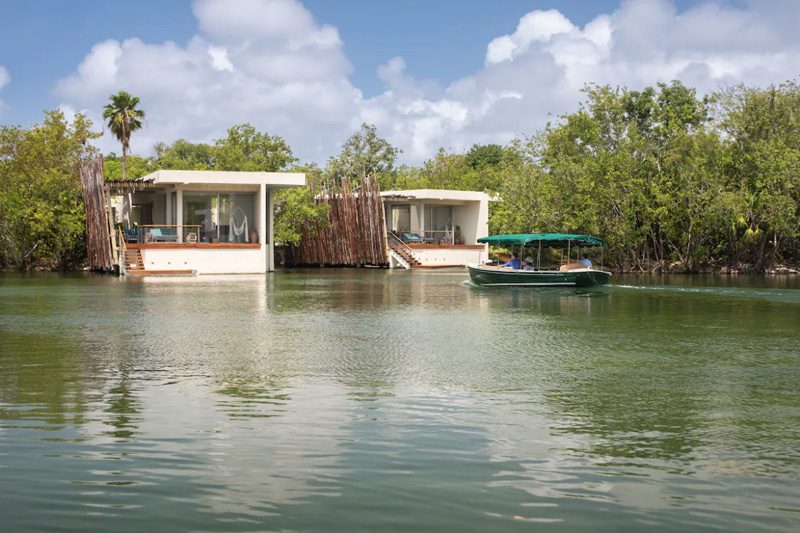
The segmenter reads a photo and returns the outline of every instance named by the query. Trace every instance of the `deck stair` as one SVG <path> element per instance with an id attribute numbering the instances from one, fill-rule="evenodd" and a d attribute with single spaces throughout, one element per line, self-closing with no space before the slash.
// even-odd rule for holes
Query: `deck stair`
<path id="1" fill-rule="evenodd" d="M 421 266 L 421 264 L 414 256 L 408 248 L 403 246 L 392 245 L 389 250 L 394 254 L 401 259 L 400 263 L 406 268 L 416 268 Z"/>
<path id="2" fill-rule="evenodd" d="M 127 245 L 123 244 L 122 247 L 124 259 L 120 259 L 125 265 L 124 274 L 128 276 L 196 276 L 198 271 L 190 269 L 150 270 L 146 270 L 140 248 L 136 245 Z"/>
<path id="3" fill-rule="evenodd" d="M 145 266 L 141 255 L 141 251 L 137 248 L 129 247 L 127 250 L 126 257 L 127 261 L 126 268 L 129 271 L 145 271 Z"/>

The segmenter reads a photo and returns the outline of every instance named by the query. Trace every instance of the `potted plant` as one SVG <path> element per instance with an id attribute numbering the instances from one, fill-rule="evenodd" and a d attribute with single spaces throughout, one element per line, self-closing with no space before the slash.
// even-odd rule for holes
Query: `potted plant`
<path id="1" fill-rule="evenodd" d="M 455 226 L 455 244 L 463 245 L 464 243 L 464 238 L 461 234 L 460 226 L 456 225 L 458 226 Z"/>

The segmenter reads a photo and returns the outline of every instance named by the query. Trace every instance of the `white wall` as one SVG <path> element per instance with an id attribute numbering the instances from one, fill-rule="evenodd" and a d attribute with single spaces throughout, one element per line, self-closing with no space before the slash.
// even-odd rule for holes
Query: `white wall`
<path id="1" fill-rule="evenodd" d="M 488 235 L 488 202 L 470 202 L 466 204 L 453 207 L 453 216 L 454 224 L 460 226 L 461 233 L 465 240 L 464 244 L 471 245 L 477 244 L 477 239 Z"/>
<path id="2" fill-rule="evenodd" d="M 195 270 L 200 274 L 221 274 L 262 273 L 266 271 L 265 256 L 267 247 L 263 245 L 259 248 L 233 249 L 184 248 L 146 249 L 141 250 L 145 270 Z"/>
<path id="3" fill-rule="evenodd" d="M 489 258 L 484 249 L 454 248 L 435 248 L 433 249 L 413 249 L 412 252 L 422 265 L 428 266 L 445 265 L 466 265 L 469 263 L 479 263 Z"/>

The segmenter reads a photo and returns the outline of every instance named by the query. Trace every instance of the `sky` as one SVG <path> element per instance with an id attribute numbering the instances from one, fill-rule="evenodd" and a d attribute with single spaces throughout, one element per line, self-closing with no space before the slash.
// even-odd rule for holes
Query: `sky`
<path id="1" fill-rule="evenodd" d="M 417 166 L 442 148 L 462 152 L 475 144 L 504 143 L 534 133 L 556 118 L 577 109 L 587 82 L 637 89 L 677 79 L 705 94 L 735 84 L 762 86 L 797 79 L 800 68 L 800 1 L 794 0 L 491 0 L 269 0 L 117 1 L 0 0 L 0 124 L 29 124 L 42 121 L 44 110 L 60 108 L 69 116 L 82 111 L 102 130 L 102 109 L 111 94 L 124 90 L 138 96 L 147 115 L 145 127 L 132 136 L 132 152 L 149 157 L 154 142 L 211 142 L 235 124 L 250 123 L 259 130 L 284 137 L 301 161 L 324 164 L 363 123 L 375 124 L 379 134 L 401 149 L 400 162 Z M 104 153 L 121 149 L 108 132 L 96 142 Z"/>

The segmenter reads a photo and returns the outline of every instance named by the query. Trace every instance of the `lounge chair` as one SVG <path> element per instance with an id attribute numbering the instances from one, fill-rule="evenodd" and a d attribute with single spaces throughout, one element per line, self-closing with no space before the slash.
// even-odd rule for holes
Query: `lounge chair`
<path id="1" fill-rule="evenodd" d="M 416 233 L 410 232 L 404 232 L 402 235 L 403 239 L 406 244 L 423 244 L 424 242 L 422 238 Z"/>
<path id="2" fill-rule="evenodd" d="M 171 232 L 171 230 L 158 228 L 151 228 L 148 232 L 149 236 L 145 241 L 154 242 L 177 242 L 178 236 L 177 234 Z"/>

